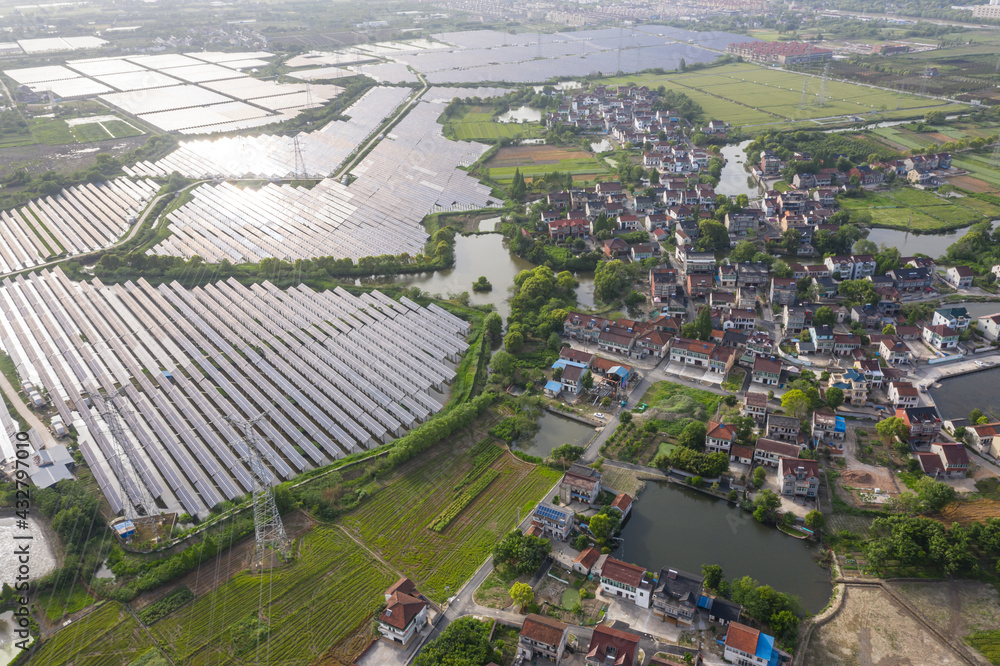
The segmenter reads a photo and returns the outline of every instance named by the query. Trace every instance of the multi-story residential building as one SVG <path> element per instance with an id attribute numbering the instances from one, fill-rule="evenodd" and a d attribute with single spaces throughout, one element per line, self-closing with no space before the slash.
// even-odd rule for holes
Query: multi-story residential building
<path id="1" fill-rule="evenodd" d="M 948 268 L 945 274 L 944 279 L 947 283 L 956 288 L 968 288 L 972 286 L 974 278 L 974 272 L 967 266 L 954 266 Z"/>
<path id="2" fill-rule="evenodd" d="M 548 223 L 549 236 L 555 240 L 565 240 L 570 239 L 585 238 L 589 235 L 590 223 L 586 218 L 571 218 L 567 219 L 556 219 Z"/>
<path id="3" fill-rule="evenodd" d="M 757 439 L 754 454 L 754 463 L 768 467 L 777 468 L 779 459 L 783 457 L 796 458 L 801 450 L 798 445 L 762 437 Z"/>
<path id="4" fill-rule="evenodd" d="M 752 374 L 752 382 L 773 386 L 779 384 L 781 369 L 781 363 L 773 358 L 766 358 L 762 356 L 755 357 Z"/>
<path id="5" fill-rule="evenodd" d="M 892 279 L 894 287 L 900 291 L 910 291 L 927 289 L 931 286 L 932 274 L 928 268 L 922 267 L 920 268 L 905 268 L 893 269 L 886 272 L 886 275 Z"/>
<path id="6" fill-rule="evenodd" d="M 797 281 L 793 278 L 782 278 L 774 277 L 772 281 L 770 295 L 771 304 L 784 305 L 794 304 L 797 293 Z"/>
<path id="7" fill-rule="evenodd" d="M 1000 313 L 979 317 L 977 324 L 977 328 L 987 340 L 994 341 L 1000 339 Z"/>
<path id="8" fill-rule="evenodd" d="M 654 303 L 659 303 L 663 300 L 676 294 L 677 282 L 677 273 L 676 269 L 665 267 L 651 268 L 649 275 L 650 283 L 651 297 Z"/>
<path id="9" fill-rule="evenodd" d="M 763 423 L 767 415 L 767 395 L 763 393 L 748 391 L 744 398 L 744 403 L 740 413 L 744 416 L 752 418 L 759 424 Z"/>
<path id="10" fill-rule="evenodd" d="M 768 149 L 764 149 L 761 153 L 759 166 L 763 176 L 768 178 L 773 177 L 780 176 L 781 170 L 783 166 L 783 162 L 775 153 Z"/>
<path id="11" fill-rule="evenodd" d="M 815 310 L 815 306 L 793 305 L 783 305 L 783 313 L 782 322 L 785 335 L 792 335 L 797 334 L 808 327 L 811 322 L 812 315 Z"/>
<path id="12" fill-rule="evenodd" d="M 392 643 L 406 647 L 427 623 L 428 604 L 419 593 L 411 580 L 403 577 L 385 591 L 386 608 L 380 613 L 377 620 L 378 630 L 382 638 Z"/>
<path id="13" fill-rule="evenodd" d="M 652 601 L 653 613 L 662 619 L 681 626 L 691 626 L 701 597 L 704 577 L 675 569 L 665 568 L 661 570 Z"/>
<path id="14" fill-rule="evenodd" d="M 604 595 L 624 598 L 643 608 L 650 608 L 653 589 L 652 581 L 646 575 L 646 570 L 642 567 L 608 557 L 601 570 L 601 591 Z"/>
<path id="15" fill-rule="evenodd" d="M 519 636 L 518 647 L 518 655 L 527 662 L 532 662 L 539 656 L 552 662 L 558 666 L 561 662 L 566 648 L 569 625 L 549 617 L 532 613 L 525 617 Z"/>
<path id="16" fill-rule="evenodd" d="M 604 624 L 600 624 L 595 627 L 585 655 L 585 663 L 594 666 L 636 666 L 640 638 L 638 634 L 620 630 Z"/>
<path id="17" fill-rule="evenodd" d="M 816 498 L 819 486 L 818 464 L 816 460 L 781 457 L 778 464 L 778 476 L 781 494 L 786 496 Z"/>
<path id="18" fill-rule="evenodd" d="M 545 538 L 554 539 L 565 541 L 569 536 L 574 526 L 574 513 L 570 510 L 565 510 L 543 501 L 537 505 L 532 515 L 531 529 Z"/>
<path id="19" fill-rule="evenodd" d="M 863 373 L 852 367 L 841 370 L 832 370 L 828 380 L 828 388 L 839 388 L 843 392 L 844 402 L 854 406 L 863 406 L 867 403 L 868 385 Z"/>
<path id="20" fill-rule="evenodd" d="M 884 380 L 884 375 L 878 360 L 855 360 L 854 368 L 861 372 L 865 379 L 871 389 L 881 388 Z"/>
<path id="21" fill-rule="evenodd" d="M 711 274 L 697 273 L 687 275 L 685 281 L 687 294 L 689 298 L 701 298 L 711 293 L 713 286 L 713 280 Z"/>
<path id="22" fill-rule="evenodd" d="M 824 264 L 828 267 L 832 274 L 838 274 L 842 280 L 854 280 L 861 279 L 874 274 L 876 265 L 875 258 L 870 255 L 838 255 L 825 258 Z"/>
<path id="23" fill-rule="evenodd" d="M 882 358 L 888 365 L 895 366 L 909 364 L 912 359 L 912 353 L 909 348 L 905 343 L 894 336 L 887 336 L 879 342 L 879 353 Z"/>
<path id="24" fill-rule="evenodd" d="M 715 351 L 716 345 L 712 343 L 699 341 L 680 337 L 674 337 L 670 343 L 670 361 L 682 363 L 686 365 L 691 365 L 708 368 L 711 355 Z"/>
<path id="25" fill-rule="evenodd" d="M 816 353 L 823 353 L 832 354 L 834 347 L 834 333 L 833 328 L 827 325 L 816 327 L 814 326 L 809 328 L 812 343 L 814 346 Z"/>
<path id="26" fill-rule="evenodd" d="M 952 349 L 957 347 L 959 342 L 959 333 L 948 326 L 925 326 L 923 330 L 923 338 L 925 342 L 938 349 Z"/>
<path id="27" fill-rule="evenodd" d="M 817 444 L 823 440 L 844 439 L 846 434 L 846 422 L 844 418 L 836 415 L 834 411 L 827 408 L 818 408 L 813 412 L 812 421 L 812 435 L 814 440 Z"/>
<path id="28" fill-rule="evenodd" d="M 843 334 L 834 334 L 833 347 L 832 351 L 834 355 L 845 356 L 851 355 L 863 345 L 860 336 L 851 334 L 847 335 Z"/>
<path id="29" fill-rule="evenodd" d="M 972 318 L 965 307 L 952 307 L 950 308 L 940 308 L 935 311 L 931 321 L 931 326 L 936 326 L 940 325 L 949 327 L 959 332 L 967 330 L 972 320 Z"/>
<path id="30" fill-rule="evenodd" d="M 762 633 L 758 630 L 733 621 L 728 627 L 724 642 L 724 657 L 728 662 L 741 666 L 777 666 L 782 663 L 781 653 L 775 645 L 773 637 Z"/>
<path id="31" fill-rule="evenodd" d="M 736 433 L 734 428 L 727 424 L 708 420 L 705 444 L 706 453 L 724 452 L 728 452 L 734 442 Z"/>
<path id="32" fill-rule="evenodd" d="M 774 344 L 769 334 L 764 331 L 756 331 L 748 336 L 745 341 L 745 350 L 739 362 L 752 366 L 756 358 L 761 357 L 773 358 Z"/>
<path id="33" fill-rule="evenodd" d="M 681 269 L 685 275 L 700 273 L 706 273 L 711 274 L 715 272 L 716 261 L 714 252 L 698 252 L 687 246 L 678 246 L 675 257 Z"/>
<path id="34" fill-rule="evenodd" d="M 599 350 L 626 355 L 630 354 L 635 345 L 635 332 L 626 328 L 618 326 L 610 326 L 602 330 L 597 339 L 598 346 Z"/>
<path id="35" fill-rule="evenodd" d="M 942 477 L 957 477 L 962 478 L 967 475 L 970 461 L 968 454 L 963 444 L 959 443 L 931 443 L 929 452 L 919 452 L 915 454 L 924 473 L 935 478 Z"/>
<path id="36" fill-rule="evenodd" d="M 578 501 L 591 506 L 595 505 L 601 490 L 601 476 L 600 472 L 592 468 L 574 463 L 565 474 L 559 485 L 560 499 L 564 505 L 568 505 L 573 501 Z"/>
<path id="37" fill-rule="evenodd" d="M 738 212 L 731 212 L 726 214 L 725 223 L 730 236 L 731 242 L 735 243 L 742 239 L 746 238 L 751 231 L 755 234 L 759 231 L 759 226 L 762 215 L 760 209 L 748 209 Z"/>
<path id="38" fill-rule="evenodd" d="M 927 444 L 938 439 L 942 426 L 942 422 L 935 407 L 911 407 L 896 409 L 895 416 L 900 417 L 910 430 L 909 441 L 913 446 L 919 446 Z"/>
<path id="39" fill-rule="evenodd" d="M 767 414 L 764 436 L 768 438 L 791 442 L 797 442 L 800 430 L 800 422 L 797 418 L 775 414 Z"/>
<path id="40" fill-rule="evenodd" d="M 919 394 L 916 388 L 910 382 L 895 381 L 889 383 L 888 396 L 891 405 L 895 408 L 904 408 L 917 406 L 919 401 Z"/>

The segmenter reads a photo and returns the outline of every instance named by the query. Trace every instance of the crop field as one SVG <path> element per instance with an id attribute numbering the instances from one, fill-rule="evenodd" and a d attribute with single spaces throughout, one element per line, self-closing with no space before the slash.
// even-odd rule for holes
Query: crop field
<path id="1" fill-rule="evenodd" d="M 130 663 L 152 647 L 153 643 L 134 617 L 117 602 L 108 602 L 60 631 L 46 641 L 29 662 L 41 666 L 62 666 L 69 663 L 74 666 L 125 665 Z"/>
<path id="2" fill-rule="evenodd" d="M 347 636 L 373 613 L 382 598 L 382 592 L 396 577 L 368 555 L 335 526 L 318 526 L 307 533 L 300 543 L 297 557 L 290 565 L 273 571 L 273 577 L 242 573 L 210 593 L 199 597 L 149 628 L 175 663 L 195 664 L 242 663 L 261 663 L 267 655 L 272 663 L 291 664 L 311 664 L 321 654 Z M 239 627 L 249 619 L 257 617 L 261 594 L 266 602 L 270 595 L 271 639 L 240 652 Z"/>
<path id="3" fill-rule="evenodd" d="M 1000 208 L 992 204 L 967 197 L 941 198 L 931 192 L 904 187 L 876 194 L 868 193 L 862 198 L 842 198 L 841 205 L 848 210 L 865 210 L 871 214 L 873 226 L 923 231 L 935 231 L 965 227 L 984 220 L 1000 217 Z"/>
<path id="4" fill-rule="evenodd" d="M 440 446 L 384 483 L 373 498 L 342 520 L 346 527 L 394 566 L 413 579 L 421 592 L 439 602 L 458 589 L 483 562 L 498 539 L 516 525 L 518 514 L 523 519 L 561 476 L 555 470 L 526 463 L 506 454 L 492 462 L 489 468 L 499 473 L 487 491 L 477 496 L 439 533 L 431 530 L 430 525 L 461 492 L 454 489 L 474 465 L 473 457 L 467 453 L 475 442 L 470 436 L 450 446 Z"/>
<path id="5" fill-rule="evenodd" d="M 995 188 L 1000 188 L 1000 173 L 989 165 L 990 159 L 990 155 L 968 153 L 964 153 L 953 157 L 952 166 L 969 171 L 974 177 L 988 183 Z"/>
<path id="6" fill-rule="evenodd" d="M 490 107 L 463 106 L 460 111 L 446 122 L 445 134 L 459 140 L 494 140 L 506 138 L 527 138 L 540 136 L 544 133 L 544 129 L 539 123 L 501 123 L 493 120 L 493 114 Z"/>
<path id="7" fill-rule="evenodd" d="M 701 105 L 710 117 L 722 119 L 734 125 L 768 124 L 780 120 L 801 120 L 844 115 L 859 115 L 868 113 L 942 106 L 946 102 L 908 94 L 902 94 L 858 84 L 831 80 L 827 84 L 825 105 L 818 106 L 817 97 L 821 87 L 821 78 L 748 64 L 734 64 L 690 73 L 633 75 L 608 79 L 602 82 L 611 84 L 630 82 L 656 87 L 662 85 L 685 93 Z M 803 82 L 806 87 L 806 107 L 801 109 Z"/>
<path id="8" fill-rule="evenodd" d="M 608 166 L 600 161 L 591 153 L 582 150 L 542 145 L 536 146 L 503 147 L 484 165 L 492 179 L 504 184 L 512 182 L 515 172 L 518 168 L 529 183 L 533 177 L 557 171 L 571 174 L 577 179 L 592 180 L 608 172 Z"/>

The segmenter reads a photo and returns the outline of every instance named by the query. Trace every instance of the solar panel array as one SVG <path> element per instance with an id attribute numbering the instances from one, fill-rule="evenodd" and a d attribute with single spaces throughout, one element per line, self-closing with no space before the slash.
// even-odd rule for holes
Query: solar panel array
<path id="1" fill-rule="evenodd" d="M 164 177 L 175 171 L 193 178 L 288 178 L 296 175 L 295 142 L 292 137 L 269 135 L 251 137 L 228 137 L 215 140 L 198 140 L 182 143 L 178 149 L 156 163 L 145 161 L 125 169 L 126 173 L 145 176 Z M 298 141 L 306 173 L 319 179 L 328 176 L 362 143 L 373 134 L 380 125 L 412 92 L 409 88 L 378 87 L 372 89 L 345 111 L 350 120 L 332 122 L 320 130 L 298 134 Z"/>
<path id="2" fill-rule="evenodd" d="M 256 262 L 268 258 L 294 259 L 328 256 L 357 258 L 407 253 L 412 256 L 423 252 L 427 234 L 420 224 L 426 214 L 448 210 L 483 208 L 491 204 L 490 189 L 455 167 L 473 162 L 487 149 L 485 145 L 445 140 L 436 121 L 441 106 L 420 102 L 351 172 L 357 179 L 348 186 L 327 178 L 311 188 L 269 184 L 257 190 L 236 188 L 233 184 L 203 185 L 193 191 L 193 200 L 168 215 L 172 234 L 147 253 L 187 257 L 197 255 L 208 261 Z"/>
<path id="3" fill-rule="evenodd" d="M 60 416 L 78 430 L 80 450 L 114 511 L 122 509 L 121 477 L 107 425 L 103 422 L 101 390 L 111 393 L 124 386 L 117 403 L 126 421 L 126 459 L 163 509 L 205 516 L 210 507 L 251 491 L 251 478 L 241 459 L 245 452 L 241 438 L 224 417 L 267 415 L 257 426 L 265 463 L 275 483 L 398 436 L 443 407 L 429 390 L 442 391 L 455 375 L 454 367 L 466 347 L 467 323 L 439 308 L 422 308 L 405 299 L 398 303 L 378 292 L 355 296 L 341 289 L 319 293 L 303 286 L 282 291 L 267 283 L 248 288 L 231 279 L 188 291 L 176 283 L 154 287 L 144 280 L 106 287 L 99 281 L 76 283 L 58 269 L 0 282 L 0 344 L 23 376 L 46 390 Z M 134 487 L 123 491 L 135 498 Z"/>
<path id="4" fill-rule="evenodd" d="M 129 229 L 130 221 L 159 190 L 159 185 L 147 179 L 133 181 L 125 177 L 97 184 L 87 183 L 64 189 L 55 195 L 34 200 L 19 209 L 0 212 L 0 275 L 33 267 L 61 254 L 75 255 L 107 247 L 115 242 Z"/>
<path id="5" fill-rule="evenodd" d="M 10 78 L 37 91 L 49 91 L 63 98 L 74 98 L 100 96 L 102 100 L 164 131 L 179 131 L 186 134 L 206 134 L 245 130 L 287 120 L 305 109 L 321 106 L 342 93 L 342 88 L 333 85 L 315 86 L 267 82 L 252 78 L 239 70 L 269 64 L 262 59 L 273 55 L 265 52 L 231 53 L 202 52 L 187 54 L 163 54 L 97 58 L 67 61 L 66 66 L 46 66 L 4 71 Z M 391 63 L 390 67 L 406 69 L 403 65 Z"/>

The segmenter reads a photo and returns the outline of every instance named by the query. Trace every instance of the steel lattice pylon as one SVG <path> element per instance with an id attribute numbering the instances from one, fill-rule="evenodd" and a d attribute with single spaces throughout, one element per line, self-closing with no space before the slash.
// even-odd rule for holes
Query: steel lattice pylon
<path id="1" fill-rule="evenodd" d="M 288 558 L 288 538 L 275 503 L 273 491 L 269 483 L 270 475 L 260 456 L 254 425 L 265 416 L 262 414 L 249 421 L 235 417 L 227 417 L 228 421 L 235 427 L 243 430 L 246 452 L 242 459 L 250 469 L 253 485 L 254 522 L 255 526 L 255 545 L 254 562 L 256 566 L 261 566 L 267 553 L 272 550 L 279 550 L 284 561 Z"/>
<path id="2" fill-rule="evenodd" d="M 112 439 L 113 449 L 121 489 L 123 512 L 125 518 L 135 523 L 140 520 L 153 518 L 156 514 L 156 508 L 148 487 L 128 456 L 126 443 L 127 441 L 121 421 L 121 414 L 114 400 L 119 394 L 112 395 L 102 392 L 101 396 L 104 404 L 104 411 L 100 413 L 108 428 Z"/>

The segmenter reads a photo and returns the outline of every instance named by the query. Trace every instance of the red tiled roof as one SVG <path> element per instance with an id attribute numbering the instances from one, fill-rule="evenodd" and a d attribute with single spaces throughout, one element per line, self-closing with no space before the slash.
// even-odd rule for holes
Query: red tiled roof
<path id="1" fill-rule="evenodd" d="M 754 454 L 754 449 L 751 447 L 739 445 L 733 445 L 730 450 L 730 456 L 740 459 L 752 459 Z"/>
<path id="2" fill-rule="evenodd" d="M 964 445 L 956 443 L 937 443 L 932 446 L 939 446 L 942 450 L 942 454 L 946 461 L 949 467 L 960 466 L 967 466 L 970 461 Z"/>
<path id="3" fill-rule="evenodd" d="M 808 476 L 818 477 L 818 465 L 817 461 L 809 459 L 803 459 L 787 457 L 781 457 L 779 460 L 779 468 L 781 475 L 786 476 L 790 474 L 794 474 L 796 469 L 800 467 L 804 468 Z"/>
<path id="4" fill-rule="evenodd" d="M 598 625 L 594 630 L 588 649 L 587 660 L 595 660 L 601 663 L 605 662 L 608 647 L 613 647 L 617 656 L 614 662 L 614 666 L 631 666 L 634 662 L 640 638 L 638 635 L 620 630 L 604 625 Z"/>
<path id="5" fill-rule="evenodd" d="M 916 455 L 922 469 L 927 474 L 932 474 L 945 471 L 938 455 L 934 453 L 924 452 L 917 452 Z"/>
<path id="6" fill-rule="evenodd" d="M 379 617 L 379 621 L 400 630 L 404 630 L 418 613 L 426 606 L 425 602 L 412 596 L 397 591 L 390 598 L 385 609 Z"/>
<path id="7" fill-rule="evenodd" d="M 601 576 L 630 586 L 638 588 L 641 583 L 645 573 L 645 568 L 608 557 L 605 562 L 601 572 Z"/>
<path id="8" fill-rule="evenodd" d="M 766 407 L 768 402 L 767 395 L 763 393 L 749 391 L 745 397 L 745 403 L 748 405 L 758 407 Z"/>
<path id="9" fill-rule="evenodd" d="M 574 563 L 581 563 L 585 568 L 590 569 L 597 561 L 600 557 L 601 553 L 597 548 L 591 546 L 582 551 L 574 560 Z"/>
<path id="10" fill-rule="evenodd" d="M 617 508 L 624 513 L 630 506 L 633 500 L 628 494 L 623 493 L 619 493 L 611 504 L 611 508 Z"/>
<path id="11" fill-rule="evenodd" d="M 401 577 L 399 580 L 386 590 L 386 594 L 391 596 L 393 593 L 400 592 L 409 595 L 414 595 L 416 591 L 416 586 L 408 577 Z"/>
<path id="12" fill-rule="evenodd" d="M 755 372 L 765 372 L 779 374 L 781 370 L 781 363 L 779 362 L 770 360 L 760 356 L 755 358 L 753 370 Z"/>
<path id="13" fill-rule="evenodd" d="M 524 620 L 520 634 L 522 636 L 546 645 L 555 646 L 559 644 L 568 625 L 548 617 L 536 614 L 530 614 Z"/>
<path id="14" fill-rule="evenodd" d="M 774 454 L 785 457 L 797 457 L 800 449 L 797 445 L 761 437 L 756 441 L 756 450 Z"/>
<path id="15" fill-rule="evenodd" d="M 735 435 L 735 433 L 732 427 L 726 424 L 716 422 L 709 420 L 708 423 L 707 437 L 727 440 L 731 441 Z"/>
<path id="16" fill-rule="evenodd" d="M 732 622 L 728 627 L 725 646 L 753 655 L 756 652 L 760 631 L 737 622 Z"/>

